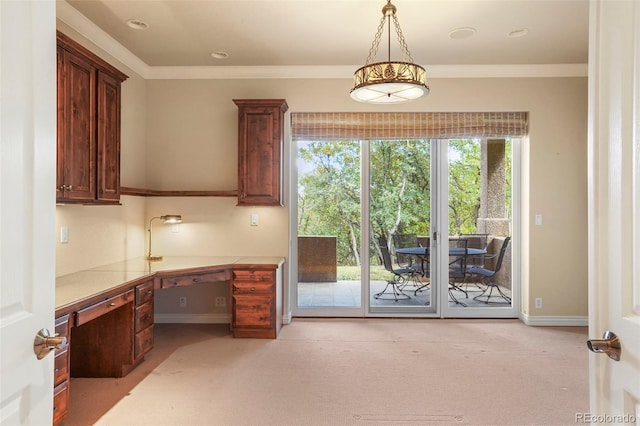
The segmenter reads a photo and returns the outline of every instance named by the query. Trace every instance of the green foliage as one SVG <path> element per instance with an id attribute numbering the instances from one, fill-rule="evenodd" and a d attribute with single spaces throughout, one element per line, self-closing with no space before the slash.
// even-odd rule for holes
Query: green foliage
<path id="1" fill-rule="evenodd" d="M 298 144 L 298 235 L 333 235 L 337 237 L 337 264 L 345 266 L 360 266 L 362 256 L 366 262 L 371 258 L 375 264 L 380 262 L 377 236 L 389 237 L 395 233 L 430 234 L 431 199 L 431 144 L 439 141 L 417 140 L 405 140 L 393 141 L 370 141 L 370 178 L 371 252 L 363 256 L 359 253 L 361 196 L 360 187 L 360 143 L 356 141 L 308 142 Z M 459 139 L 449 141 L 449 233 L 453 235 L 475 232 L 480 206 L 480 140 Z M 507 143 L 506 150 L 507 206 L 510 206 L 511 143 Z"/>

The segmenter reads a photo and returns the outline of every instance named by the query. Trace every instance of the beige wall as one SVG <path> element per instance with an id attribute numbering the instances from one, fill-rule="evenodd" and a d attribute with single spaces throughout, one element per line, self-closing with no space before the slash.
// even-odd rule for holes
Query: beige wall
<path id="1" fill-rule="evenodd" d="M 237 109 L 232 100 L 238 98 L 286 98 L 291 112 L 314 111 L 528 111 L 530 115 L 530 136 L 524 147 L 523 205 L 524 255 L 522 261 L 523 313 L 533 316 L 587 316 L 586 272 L 587 246 L 586 207 L 587 78 L 435 79 L 430 81 L 431 93 L 427 98 L 411 104 L 381 107 L 358 104 L 349 98 L 350 79 L 309 80 L 293 79 L 254 80 L 143 80 L 133 75 L 123 86 L 122 185 L 163 190 L 232 190 L 237 188 Z M 154 224 L 154 253 L 199 255 L 244 254 L 289 256 L 288 208 L 241 208 L 235 206 L 235 199 L 219 197 L 195 198 L 155 198 L 123 197 L 123 207 L 58 206 L 58 226 L 63 219 L 70 228 L 70 244 L 58 245 L 58 273 L 66 273 L 125 257 L 144 254 L 145 224 L 154 214 L 181 213 L 185 222 L 177 228 Z M 260 227 L 249 226 L 249 215 L 254 212 L 260 214 Z M 534 214 L 543 214 L 544 226 L 533 226 Z M 532 308 L 535 297 L 543 297 L 544 309 Z M 104 232 L 89 231 L 107 226 Z M 127 72 L 116 60 L 114 64 Z"/>

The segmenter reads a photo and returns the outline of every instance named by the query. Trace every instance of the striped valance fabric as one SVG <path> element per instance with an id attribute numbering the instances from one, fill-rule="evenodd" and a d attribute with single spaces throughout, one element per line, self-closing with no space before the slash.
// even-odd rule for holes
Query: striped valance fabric
<path id="1" fill-rule="evenodd" d="M 401 112 L 395 113 L 382 112 L 378 113 L 291 113 L 292 140 L 387 140 L 410 139 L 446 138 L 518 137 L 528 134 L 528 112 Z"/>

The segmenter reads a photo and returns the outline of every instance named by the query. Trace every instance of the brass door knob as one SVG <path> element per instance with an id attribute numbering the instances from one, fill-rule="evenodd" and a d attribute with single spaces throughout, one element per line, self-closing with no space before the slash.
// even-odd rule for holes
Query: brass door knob
<path id="1" fill-rule="evenodd" d="M 53 350 L 55 350 L 63 348 L 67 345 L 67 341 L 66 337 L 60 337 L 56 335 L 52 336 L 51 335 L 48 329 L 41 329 L 36 335 L 34 341 L 34 352 L 39 360 L 43 359 L 47 354 Z"/>

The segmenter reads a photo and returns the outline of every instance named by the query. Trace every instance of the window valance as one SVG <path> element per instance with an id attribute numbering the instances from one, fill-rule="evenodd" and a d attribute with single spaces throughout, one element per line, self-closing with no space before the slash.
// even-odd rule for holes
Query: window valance
<path id="1" fill-rule="evenodd" d="M 528 112 L 404 112 L 392 113 L 388 112 L 372 113 L 291 113 L 292 140 L 362 140 L 383 139 L 387 140 L 400 139 L 458 138 L 513 137 L 525 136 L 528 132 Z"/>

